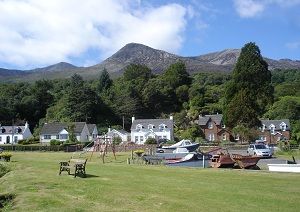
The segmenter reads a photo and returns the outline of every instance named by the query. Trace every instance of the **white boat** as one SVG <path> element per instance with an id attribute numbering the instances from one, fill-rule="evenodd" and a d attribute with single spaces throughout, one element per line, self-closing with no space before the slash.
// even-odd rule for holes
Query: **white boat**
<path id="1" fill-rule="evenodd" d="M 300 173 L 300 164 L 267 164 L 269 169 L 269 171 L 280 172 L 289 172 Z"/>
<path id="2" fill-rule="evenodd" d="M 171 153 L 175 151 L 175 150 L 179 148 L 182 149 L 179 151 L 184 151 L 182 150 L 189 152 L 193 152 L 197 150 L 200 145 L 199 143 L 193 143 L 189 140 L 181 140 L 181 141 L 177 143 L 170 146 L 162 146 L 162 147 L 157 149 L 157 152 L 160 153 L 167 153 L 165 152 Z"/>

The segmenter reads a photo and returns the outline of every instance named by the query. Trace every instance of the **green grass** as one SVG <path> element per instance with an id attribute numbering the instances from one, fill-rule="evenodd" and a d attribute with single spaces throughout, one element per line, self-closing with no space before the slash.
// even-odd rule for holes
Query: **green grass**
<path id="1" fill-rule="evenodd" d="M 87 178 L 74 178 L 64 173 L 58 177 L 59 161 L 69 159 L 72 154 L 66 153 L 36 153 L 27 152 L 23 153 L 14 153 L 11 162 L 12 170 L 0 179 L 0 193 L 16 194 L 12 204 L 7 210 L 22 211 L 221 211 L 299 211 L 298 207 L 300 199 L 300 187 L 299 174 L 285 173 L 270 173 L 266 171 L 229 170 L 221 169 L 204 169 L 138 165 L 127 165 L 125 161 L 129 154 L 125 153 L 119 153 L 115 162 L 111 156 L 106 158 L 107 164 L 102 164 L 100 159 L 95 156 L 87 164 Z"/>

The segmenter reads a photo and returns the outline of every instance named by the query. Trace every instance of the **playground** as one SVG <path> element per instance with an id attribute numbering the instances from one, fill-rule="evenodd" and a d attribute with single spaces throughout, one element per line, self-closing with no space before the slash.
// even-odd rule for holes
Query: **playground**
<path id="1" fill-rule="evenodd" d="M 270 173 L 266 171 L 258 171 L 211 169 L 179 168 L 166 167 L 161 165 L 154 166 L 133 164 L 128 165 L 125 160 L 130 156 L 130 152 L 122 153 L 116 153 L 116 160 L 111 152 L 106 155 L 104 165 L 99 154 L 95 152 L 86 165 L 86 178 L 74 177 L 65 173 L 58 175 L 59 169 L 59 162 L 70 159 L 75 154 L 59 152 L 14 152 L 10 163 L 11 171 L 0 179 L 0 195 L 13 195 L 13 200 L 6 207 L 4 211 L 85 211 L 219 211 L 225 208 L 229 211 L 240 211 L 242 206 L 243 211 L 258 211 L 262 210 L 273 211 L 296 211 L 300 198 L 300 189 L 299 174 L 279 173 Z M 87 156 L 91 155 L 90 151 Z"/>

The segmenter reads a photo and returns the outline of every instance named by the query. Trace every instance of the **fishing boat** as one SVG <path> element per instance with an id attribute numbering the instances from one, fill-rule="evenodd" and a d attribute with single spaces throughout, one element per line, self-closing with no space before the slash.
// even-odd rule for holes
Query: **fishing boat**
<path id="1" fill-rule="evenodd" d="M 234 159 L 233 161 L 229 154 L 225 154 L 222 152 L 221 152 L 218 154 L 212 155 L 211 161 L 210 163 L 211 167 L 216 168 L 233 168 L 235 163 Z"/>
<path id="2" fill-rule="evenodd" d="M 254 156 L 247 156 L 236 154 L 231 154 L 230 156 L 233 161 L 236 162 L 239 167 L 243 169 L 253 168 L 257 168 L 257 164 L 260 159 L 260 157 Z"/>
<path id="3" fill-rule="evenodd" d="M 163 146 L 157 149 L 157 153 L 175 153 L 176 149 L 180 148 L 182 152 L 184 150 L 186 152 L 193 152 L 197 150 L 200 145 L 199 143 L 193 143 L 189 140 L 181 140 L 181 141 L 177 143 L 170 146 Z"/>

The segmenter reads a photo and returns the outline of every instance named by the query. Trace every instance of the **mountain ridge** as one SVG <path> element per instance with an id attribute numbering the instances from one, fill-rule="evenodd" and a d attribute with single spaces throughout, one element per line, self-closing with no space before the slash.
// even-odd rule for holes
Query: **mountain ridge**
<path id="1" fill-rule="evenodd" d="M 177 61 L 183 61 L 186 65 L 187 71 L 191 73 L 202 72 L 228 72 L 232 71 L 239 55 L 241 50 L 239 49 L 226 49 L 219 51 L 197 56 L 185 57 L 174 54 L 161 50 L 155 49 L 145 45 L 136 43 L 127 44 L 111 56 L 100 63 L 89 67 L 78 67 L 69 63 L 62 62 L 45 67 L 24 71 L 20 70 L 0 69 L 0 81 L 32 81 L 40 79 L 47 79 L 68 78 L 76 73 L 82 75 L 84 78 L 89 79 L 95 78 L 104 68 L 113 76 L 118 76 L 122 74 L 127 65 L 134 63 L 145 65 L 149 67 L 153 72 L 155 74 L 160 74 L 171 64 Z M 275 59 L 264 58 L 269 65 L 269 70 L 280 69 L 300 69 L 300 61 L 287 59 L 273 60 Z"/>

